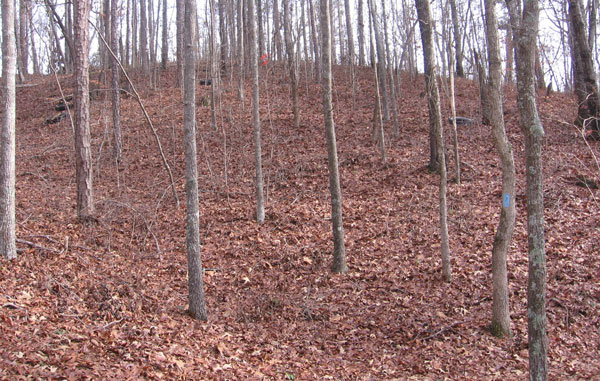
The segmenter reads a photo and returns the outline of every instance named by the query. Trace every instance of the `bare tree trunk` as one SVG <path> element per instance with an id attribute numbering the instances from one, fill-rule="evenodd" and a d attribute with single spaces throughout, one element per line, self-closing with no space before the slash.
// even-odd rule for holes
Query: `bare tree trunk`
<path id="1" fill-rule="evenodd" d="M 461 169 L 458 145 L 458 139 L 457 128 L 455 96 L 454 65 L 454 52 L 453 47 L 451 41 L 448 45 L 448 49 L 449 71 L 448 69 L 450 83 L 449 87 L 450 93 L 450 99 L 452 118 L 452 123 L 453 145 L 454 153 L 455 169 L 456 183 L 459 187 L 461 183 Z"/>
<path id="2" fill-rule="evenodd" d="M 265 48 L 264 32 L 263 29 L 264 28 L 263 23 L 263 13 L 262 0 L 257 0 L 256 12 L 258 16 L 258 51 L 257 53 L 262 55 L 266 53 Z"/>
<path id="3" fill-rule="evenodd" d="M 451 268 L 447 219 L 446 191 L 447 183 L 447 179 L 444 150 L 443 131 L 441 116 L 439 93 L 436 76 L 431 14 L 428 0 L 415 0 L 423 44 L 426 90 L 428 98 L 429 111 L 430 129 L 433 133 L 437 150 L 437 169 L 440 174 L 439 196 L 440 200 L 440 228 L 442 263 L 442 273 L 445 281 L 451 282 Z"/>
<path id="4" fill-rule="evenodd" d="M 227 36 L 225 22 L 225 0 L 218 0 L 219 24 L 220 51 L 220 55 L 219 66 L 220 72 L 226 76 L 227 70 L 227 65 L 228 51 L 229 41 L 227 40 Z"/>
<path id="5" fill-rule="evenodd" d="M 480 98 L 481 110 L 482 124 L 489 125 L 490 123 L 490 108 L 487 90 L 486 70 L 483 64 L 479 58 L 479 54 L 475 51 L 474 56 L 478 74 L 479 92 Z"/>
<path id="6" fill-rule="evenodd" d="M 176 86 L 181 87 L 183 82 L 184 62 L 183 55 L 184 47 L 183 43 L 184 29 L 184 15 L 185 5 L 184 0 L 177 0 L 176 6 L 177 32 L 176 38 L 177 48 L 176 54 L 177 64 L 177 77 Z"/>
<path id="7" fill-rule="evenodd" d="M 456 0 L 450 0 L 449 3 L 450 3 L 452 19 L 454 38 L 455 47 L 456 67 L 456 75 L 459 77 L 465 77 L 462 61 L 463 61 L 462 40 L 460 32 L 460 28 L 458 12 L 456 5 Z"/>
<path id="8" fill-rule="evenodd" d="M 546 265 L 543 210 L 542 138 L 545 134 L 539 118 L 536 105 L 534 67 L 538 28 L 539 5 L 537 0 L 525 1 L 521 17 L 515 0 L 507 0 L 512 27 L 517 46 L 516 57 L 518 92 L 517 96 L 521 130 L 525 137 L 526 174 L 527 184 L 527 217 L 529 274 L 528 283 L 528 306 L 527 310 L 528 324 L 529 380 L 548 380 L 547 350 L 548 346 L 546 331 Z"/>
<path id="9" fill-rule="evenodd" d="M 275 53 L 274 54 L 277 61 L 282 61 L 282 47 L 280 31 L 281 27 L 280 17 L 279 10 L 279 0 L 273 0 L 273 34 L 274 32 L 273 41 L 275 49 Z"/>
<path id="10" fill-rule="evenodd" d="M 117 58 L 112 55 L 110 60 L 111 64 L 112 111 L 114 139 L 113 154 L 114 158 L 117 162 L 120 162 L 122 145 L 121 132 L 120 111 L 119 67 Z M 116 56 L 118 49 L 118 42 L 117 38 L 118 32 L 118 26 L 117 24 L 119 7 L 118 0 L 110 0 L 111 24 L 110 32 L 111 36 L 110 41 L 111 49 Z"/>
<path id="11" fill-rule="evenodd" d="M 149 68 L 148 45 L 148 21 L 146 9 L 146 0 L 139 0 L 140 4 L 140 28 L 139 33 L 141 64 L 143 72 L 147 73 Z"/>
<path id="12" fill-rule="evenodd" d="M 315 81 L 320 83 L 321 79 L 321 72 L 320 63 L 321 61 L 319 51 L 319 46 L 318 40 L 319 42 L 318 32 L 316 26 L 315 17 L 316 19 L 314 6 L 312 0 L 309 0 L 310 23 L 311 35 L 314 56 L 315 76 Z"/>
<path id="13" fill-rule="evenodd" d="M 126 23 L 125 50 L 124 63 L 127 67 L 131 64 L 130 60 L 131 38 L 131 20 L 130 16 L 131 10 L 131 0 L 125 0 L 127 5 L 126 12 Z M 120 58 L 123 59 L 123 56 Z"/>
<path id="14" fill-rule="evenodd" d="M 600 139 L 600 101 L 591 52 L 587 43 L 585 29 L 581 10 L 582 6 L 580 0 L 569 0 L 569 19 L 571 30 L 573 51 L 572 58 L 575 69 L 576 87 L 576 92 L 579 104 L 578 113 L 576 124 L 592 131 L 591 138 Z"/>
<path id="15" fill-rule="evenodd" d="M 366 65 L 365 58 L 365 47 L 364 24 L 364 15 L 363 17 L 364 11 L 363 0 L 358 0 L 357 10 L 358 16 L 358 34 L 359 56 L 359 65 L 362 66 Z"/>
<path id="16" fill-rule="evenodd" d="M 0 254 L 9 260 L 17 257 L 16 247 L 15 187 L 16 180 L 15 167 L 15 130 L 16 108 L 16 86 L 15 82 L 16 68 L 16 44 L 14 24 L 15 9 L 13 0 L 1 0 L 2 34 L 2 121 L 0 147 Z"/>
<path id="17" fill-rule="evenodd" d="M 207 314 L 203 282 L 203 270 L 200 251 L 199 222 L 198 169 L 197 171 L 195 96 L 196 78 L 195 56 L 196 22 L 196 5 L 195 0 L 185 0 L 184 27 L 185 58 L 184 73 L 184 132 L 186 172 L 186 242 L 188 262 L 189 312 L 193 319 L 207 321 Z"/>
<path id="18" fill-rule="evenodd" d="M 395 78 L 392 61 L 392 55 L 389 47 L 388 24 L 388 19 L 384 0 L 381 1 L 382 9 L 383 23 L 384 35 L 384 39 L 385 53 L 387 61 L 387 72 L 389 80 L 390 92 L 390 101 L 392 113 L 393 131 L 394 137 L 399 137 L 399 121 L 397 103 Z"/>
<path id="19" fill-rule="evenodd" d="M 355 54 L 354 47 L 354 40 L 352 24 L 351 19 L 351 15 L 350 0 L 344 0 L 344 4 L 346 21 L 347 44 L 348 56 L 348 60 L 349 64 L 353 66 L 355 64 L 354 61 Z"/>
<path id="20" fill-rule="evenodd" d="M 323 109 L 328 151 L 328 164 L 332 212 L 331 216 L 334 241 L 334 248 L 332 270 L 335 273 L 344 273 L 348 271 L 346 260 L 342 214 L 342 198 L 340 184 L 335 129 L 333 117 L 332 95 L 331 52 L 330 13 L 329 0 L 320 0 L 320 12 L 321 38 L 322 76 Z"/>
<path id="21" fill-rule="evenodd" d="M 168 57 L 168 19 L 167 4 L 167 0 L 163 0 L 162 26 L 162 38 L 161 61 L 161 66 L 164 71 L 167 67 Z"/>
<path id="22" fill-rule="evenodd" d="M 514 56 L 513 32 L 510 22 L 508 22 L 506 28 L 506 70 L 506 83 L 513 83 Z"/>
<path id="23" fill-rule="evenodd" d="M 490 111 L 490 120 L 497 150 L 501 159 L 502 169 L 502 206 L 499 224 L 495 235 L 492 252 L 492 269 L 493 299 L 491 331 L 497 337 L 511 336 L 507 268 L 507 254 L 513 234 L 515 222 L 515 167 L 512 146 L 506 134 L 503 115 L 502 72 L 498 33 L 498 28 L 494 0 L 485 0 L 486 31 L 488 46 L 489 77 L 488 88 Z"/>
<path id="24" fill-rule="evenodd" d="M 210 22 L 210 61 L 211 83 L 210 89 L 211 125 L 212 129 L 217 131 L 216 110 L 216 98 L 218 95 L 218 85 L 219 81 L 217 52 L 216 39 L 216 27 L 215 0 L 209 0 Z"/>
<path id="25" fill-rule="evenodd" d="M 238 27 L 238 96 L 244 106 L 244 81 L 245 77 L 244 72 L 244 55 L 245 51 L 244 42 L 244 0 L 239 0 L 238 3 L 237 13 Z M 249 18 L 254 16 L 250 15 Z M 254 53 L 256 56 L 257 52 Z"/>
<path id="26" fill-rule="evenodd" d="M 385 51 L 381 34 L 381 29 L 378 20 L 376 6 L 374 0 L 368 0 L 369 7 L 375 40 L 377 55 L 377 65 L 379 84 L 381 91 L 383 110 L 383 115 L 386 120 L 390 120 L 389 103 L 387 80 Z"/>
<path id="27" fill-rule="evenodd" d="M 284 35 L 290 75 L 290 79 L 292 91 L 293 110 L 294 120 L 294 127 L 298 128 L 299 126 L 298 90 L 298 85 L 296 65 L 294 46 L 292 39 L 291 24 L 291 15 L 290 6 L 288 1 L 283 1 L 284 11 Z"/>
<path id="28" fill-rule="evenodd" d="M 19 38 L 20 50 L 19 48 L 20 55 L 19 60 L 20 70 L 24 76 L 28 76 L 29 54 L 28 56 L 29 42 L 28 23 L 27 10 L 29 6 L 29 0 L 20 0 L 19 19 Z"/>
<path id="29" fill-rule="evenodd" d="M 255 156 L 255 171 L 256 213 L 257 222 L 261 225 L 264 221 L 265 215 L 263 187 L 262 156 L 261 141 L 261 123 L 259 111 L 259 83 L 257 43 L 255 21 L 254 0 L 245 0 L 248 2 L 249 24 L 250 64 L 252 73 L 253 91 L 253 120 L 254 134 Z"/>
<path id="30" fill-rule="evenodd" d="M 426 91 L 428 92 L 432 87 L 429 82 L 435 82 L 434 70 L 435 58 L 433 55 L 433 36 L 431 22 L 431 17 L 428 3 L 422 0 L 415 0 L 416 2 L 422 41 L 423 46 L 431 46 L 431 50 L 425 49 L 423 51 L 425 63 L 426 83 Z M 439 108 L 439 104 L 435 105 L 435 99 L 429 98 L 430 105 L 429 108 L 429 124 L 430 158 L 428 166 L 429 170 L 433 172 L 439 172 L 442 163 L 445 163 L 441 159 L 442 148 L 438 146 L 436 137 L 437 123 L 438 118 L 441 126 L 441 116 L 434 114 Z M 437 83 L 435 87 L 437 90 Z"/>
<path id="31" fill-rule="evenodd" d="M 89 79 L 88 75 L 89 57 L 89 34 L 88 19 L 91 5 L 86 1 L 75 1 L 74 6 L 74 79 L 76 84 L 74 92 L 75 126 L 76 181 L 77 187 L 77 211 L 79 219 L 85 221 L 92 218 L 95 211 L 93 199 L 92 162 L 91 151 L 91 142 L 89 120 Z"/>
<path id="32" fill-rule="evenodd" d="M 33 63 L 33 73 L 36 75 L 40 73 L 40 69 L 36 46 L 35 41 L 35 37 L 34 39 L 32 35 L 31 40 L 32 59 Z M 33 31 L 34 29 L 33 17 L 33 13 L 31 8 L 29 8 L 28 16 L 29 30 Z"/>

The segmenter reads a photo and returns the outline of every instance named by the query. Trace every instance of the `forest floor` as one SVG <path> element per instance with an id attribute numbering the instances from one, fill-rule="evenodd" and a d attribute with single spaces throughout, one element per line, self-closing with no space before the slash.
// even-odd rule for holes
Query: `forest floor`
<path id="1" fill-rule="evenodd" d="M 289 90 L 280 71 L 261 72 L 261 110 L 267 219 L 262 226 L 254 222 L 254 175 L 250 81 L 245 86 L 246 103 L 238 101 L 236 80 L 225 79 L 222 99 L 218 106 L 218 131 L 210 128 L 210 109 L 201 99 L 209 96 L 209 87 L 199 86 L 197 115 L 202 255 L 209 321 L 193 321 L 187 313 L 187 271 L 185 241 L 185 201 L 176 206 L 154 138 L 134 97 L 122 99 L 123 159 L 118 169 L 112 158 L 110 101 L 102 95 L 91 103 L 91 122 L 95 201 L 98 223 L 85 225 L 77 221 L 72 128 L 68 120 L 46 126 L 60 92 L 53 77 L 35 77 L 17 91 L 17 229 L 19 256 L 13 262 L 0 259 L 0 379 L 433 379 L 524 379 L 528 371 L 527 330 L 527 249 L 523 136 L 519 129 L 514 86 L 506 89 L 505 119 L 517 162 L 517 222 L 508 260 L 512 338 L 498 339 L 488 331 L 491 315 L 491 249 L 501 209 L 500 166 L 489 127 L 478 124 L 458 128 L 462 167 L 461 185 L 449 183 L 448 204 L 453 283 L 442 281 L 438 216 L 438 176 L 428 172 L 428 114 L 422 77 L 403 77 L 400 99 L 400 137 L 391 137 L 391 123 L 386 124 L 388 161 L 383 163 L 371 138 L 374 91 L 370 69 L 359 69 L 354 106 L 348 69 L 335 68 L 334 98 L 349 273 L 342 275 L 331 274 L 332 244 L 326 146 L 319 84 L 301 79 L 300 87 L 301 126 L 294 129 Z M 600 143 L 586 144 L 573 124 L 577 104 L 571 94 L 539 94 L 538 105 L 545 132 L 544 173 L 549 369 L 551 379 L 594 379 L 600 368 L 600 191 L 581 185 L 584 179 L 600 181 Z M 173 67 L 160 74 L 160 88 L 152 90 L 140 74 L 134 76 L 172 169 L 179 199 L 185 200 L 182 90 L 175 88 Z M 479 120 L 478 87 L 471 80 L 457 80 L 458 114 Z M 65 93 L 72 92 L 72 78 L 60 77 Z M 449 116 L 447 92 L 442 91 L 444 120 Z M 449 148 L 453 138 L 446 122 L 446 143 Z M 449 157 L 449 177 L 454 178 L 454 159 Z"/>

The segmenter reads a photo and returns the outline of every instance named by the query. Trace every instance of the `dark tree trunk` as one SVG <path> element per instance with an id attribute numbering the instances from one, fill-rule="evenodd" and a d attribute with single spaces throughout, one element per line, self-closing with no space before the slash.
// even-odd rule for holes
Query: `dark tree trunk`
<path id="1" fill-rule="evenodd" d="M 456 5 L 456 0 L 450 0 L 454 38 L 455 46 L 456 68 L 456 75 L 459 77 L 464 77 L 464 71 L 462 62 L 463 60 L 462 43 L 462 39 L 460 33 L 460 28 L 458 12 Z"/>

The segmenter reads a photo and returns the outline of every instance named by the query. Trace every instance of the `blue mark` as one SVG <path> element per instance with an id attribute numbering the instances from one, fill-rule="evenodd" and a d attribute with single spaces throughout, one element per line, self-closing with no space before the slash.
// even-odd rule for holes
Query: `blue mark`
<path id="1" fill-rule="evenodd" d="M 503 206 L 504 208 L 508 208 L 510 205 L 510 201 L 511 199 L 510 194 L 506 193 L 507 194 L 503 194 Z"/>

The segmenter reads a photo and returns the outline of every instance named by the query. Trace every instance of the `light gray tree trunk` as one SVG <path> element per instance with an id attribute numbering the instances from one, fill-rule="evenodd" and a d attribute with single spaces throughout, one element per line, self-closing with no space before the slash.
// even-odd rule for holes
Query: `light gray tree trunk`
<path id="1" fill-rule="evenodd" d="M 543 209 L 542 141 L 545 134 L 538 115 L 535 94 L 535 50 L 538 32 L 539 5 L 537 0 L 525 0 L 521 16 L 515 0 L 507 0 L 515 41 L 517 45 L 516 54 L 517 82 L 518 91 L 517 98 L 520 124 L 525 140 L 527 196 L 528 265 L 528 305 L 527 309 L 528 325 L 529 375 L 530 380 L 540 381 L 548 379 L 548 365 L 547 358 L 548 344 L 546 332 L 546 264 Z"/>
<path id="2" fill-rule="evenodd" d="M 344 4 L 346 21 L 347 44 L 348 56 L 349 63 L 352 67 L 354 64 L 355 51 L 354 44 L 354 39 L 351 14 L 350 0 L 344 0 Z"/>
<path id="3" fill-rule="evenodd" d="M 383 108 L 383 115 L 386 120 L 390 120 L 388 87 L 387 83 L 386 62 L 385 50 L 383 40 L 381 33 L 381 29 L 377 14 L 376 5 L 374 0 L 368 0 L 369 8 L 373 29 L 377 54 L 377 66 L 379 82 L 379 87 L 381 91 L 382 104 Z"/>
<path id="4" fill-rule="evenodd" d="M 502 68 L 498 34 L 498 28 L 494 0 L 485 0 L 485 14 L 489 69 L 488 91 L 490 110 L 490 120 L 497 150 L 501 159 L 502 171 L 502 206 L 499 224 L 495 235 L 492 252 L 492 271 L 493 299 L 491 331 L 496 337 L 511 336 L 507 268 L 507 254 L 513 234 L 515 221 L 515 167 L 512 146 L 506 134 L 503 116 Z"/>
<path id="5" fill-rule="evenodd" d="M 141 63 L 142 69 L 145 73 L 148 72 L 149 66 L 148 38 L 148 19 L 146 9 L 146 0 L 139 0 L 140 6 L 140 25 L 139 34 Z"/>
<path id="6" fill-rule="evenodd" d="M 255 181 L 256 203 L 256 220 L 260 224 L 264 223 L 265 213 L 264 203 L 263 184 L 262 158 L 261 137 L 261 123 L 259 111 L 259 84 L 258 61 L 257 43 L 255 21 L 255 11 L 254 0 L 246 0 L 248 3 L 249 23 L 250 65 L 252 73 L 253 93 L 253 107 L 252 111 L 253 117 L 255 156 Z"/>
<path id="7" fill-rule="evenodd" d="M 237 16 L 238 24 L 238 90 L 238 96 L 244 106 L 244 78 L 245 80 L 244 69 L 245 64 L 244 61 L 244 55 L 245 51 L 244 42 L 244 0 L 238 0 Z M 256 56 L 257 52 L 254 53 Z"/>
<path id="8" fill-rule="evenodd" d="M 315 15 L 315 8 L 312 0 L 309 0 L 309 14 L 312 45 L 313 47 L 314 59 L 315 81 L 320 83 L 321 79 L 321 72 L 320 63 L 321 61 L 319 49 L 320 46 L 318 42 L 319 40 L 318 31 L 316 26 Z"/>
<path id="9" fill-rule="evenodd" d="M 266 53 L 265 48 L 265 38 L 263 30 L 264 26 L 263 25 L 263 13 L 262 0 L 258 0 L 256 6 L 256 12 L 258 16 L 258 51 L 257 53 L 261 55 Z"/>
<path id="10" fill-rule="evenodd" d="M 94 211 L 91 143 L 89 120 L 89 78 L 88 74 L 89 60 L 89 32 L 88 19 L 91 5 L 86 1 L 75 1 L 74 6 L 74 79 L 76 84 L 74 92 L 75 130 L 76 181 L 77 187 L 77 211 L 79 219 L 85 221 L 93 218 Z"/>
<path id="11" fill-rule="evenodd" d="M 16 43 L 14 25 L 14 16 L 15 12 L 13 0 L 1 0 L 2 12 L 2 121 L 0 147 L 0 254 L 9 260 L 17 257 L 16 244 L 15 195 L 15 128 L 16 106 L 16 86 L 15 82 L 16 70 Z"/>
<path id="12" fill-rule="evenodd" d="M 197 171 L 195 94 L 196 80 L 196 54 L 195 50 L 196 28 L 196 5 L 195 0 L 185 0 L 184 25 L 184 61 L 184 135 L 186 170 L 186 242 L 188 262 L 189 312 L 194 319 L 207 321 L 207 315 L 203 282 L 203 270 L 200 251 L 199 222 L 198 169 Z"/>
<path id="13" fill-rule="evenodd" d="M 276 61 L 282 61 L 282 49 L 281 36 L 280 32 L 281 26 L 279 8 L 279 0 L 273 0 L 273 40 L 275 53 L 274 53 Z"/>
<path id="14" fill-rule="evenodd" d="M 216 131 L 217 130 L 216 109 L 216 98 L 218 95 L 218 86 L 219 80 L 218 65 L 219 61 L 217 55 L 216 30 L 216 19 L 215 0 L 209 0 L 210 24 L 210 64 L 211 80 L 210 91 L 211 123 L 211 128 Z"/>
<path id="15" fill-rule="evenodd" d="M 447 223 L 447 211 L 446 198 L 447 178 L 445 160 L 443 134 L 443 129 L 441 116 L 439 90 L 437 83 L 433 42 L 431 13 L 428 0 L 415 0 L 423 44 L 423 48 L 425 72 L 425 79 L 426 91 L 428 99 L 430 128 L 433 133 L 437 150 L 438 170 L 440 174 L 439 196 L 440 202 L 440 225 L 442 268 L 442 273 L 445 281 L 451 282 L 451 267 L 449 241 Z"/>
<path id="16" fill-rule="evenodd" d="M 328 163 L 332 213 L 331 213 L 334 242 L 334 248 L 332 270 L 335 273 L 344 273 L 348 271 L 346 259 L 342 213 L 342 199 L 340 183 L 335 130 L 333 117 L 332 94 L 331 49 L 330 16 L 329 0 L 320 0 L 321 49 L 322 65 L 322 81 L 323 109 L 327 142 L 328 154 Z"/>
<path id="17" fill-rule="evenodd" d="M 120 101 L 119 68 L 118 61 L 116 56 L 118 51 L 118 15 L 119 7 L 118 0 L 110 0 L 111 2 L 110 10 L 111 14 L 111 28 L 110 32 L 111 36 L 110 41 L 111 49 L 115 56 L 110 55 L 111 69 L 112 109 L 114 140 L 113 155 L 116 161 L 119 162 L 121 158 L 122 141 L 121 134 L 120 111 Z"/>
<path id="18" fill-rule="evenodd" d="M 29 53 L 28 55 L 29 48 L 28 17 L 27 18 L 28 13 L 27 10 L 30 5 L 28 0 L 20 0 L 19 19 L 19 40 L 20 48 L 19 50 L 20 54 L 19 61 L 20 69 L 23 76 L 27 76 L 28 72 L 29 58 Z"/>

